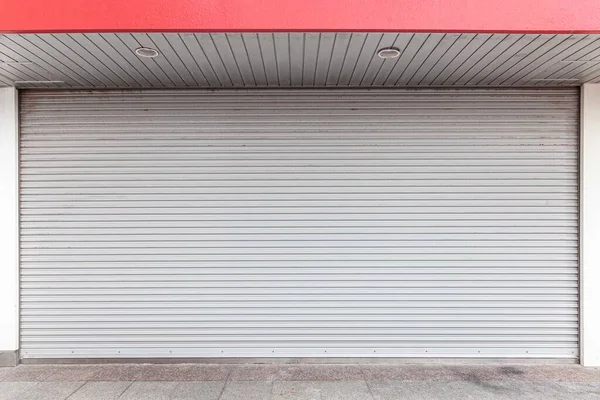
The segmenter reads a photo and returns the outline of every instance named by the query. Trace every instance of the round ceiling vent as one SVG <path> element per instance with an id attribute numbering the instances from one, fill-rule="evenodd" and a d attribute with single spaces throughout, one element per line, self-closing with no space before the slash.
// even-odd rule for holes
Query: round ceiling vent
<path id="1" fill-rule="evenodd" d="M 401 53 L 399 49 L 391 47 L 389 48 L 384 48 L 379 50 L 377 54 L 380 58 L 385 59 L 393 59 L 399 57 Z"/>
<path id="2" fill-rule="evenodd" d="M 156 49 L 145 47 L 140 47 L 135 50 L 135 52 L 138 56 L 146 58 L 152 58 L 156 57 L 160 54 L 159 53 Z"/>

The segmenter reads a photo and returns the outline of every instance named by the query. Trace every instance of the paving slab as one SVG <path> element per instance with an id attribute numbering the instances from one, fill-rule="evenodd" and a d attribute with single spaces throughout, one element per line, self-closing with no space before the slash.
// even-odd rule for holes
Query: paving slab
<path id="1" fill-rule="evenodd" d="M 438 365 L 427 366 L 421 365 L 364 365 L 362 368 L 364 379 L 369 380 L 381 381 L 388 380 L 394 381 L 407 380 L 415 380 L 448 381 L 456 378 L 454 372 L 445 367 Z"/>
<path id="2" fill-rule="evenodd" d="M 0 382 L 0 400 L 12 400 L 16 399 L 19 395 L 23 393 L 27 390 L 30 389 L 38 383 L 34 382 Z"/>
<path id="3" fill-rule="evenodd" d="M 117 400 L 133 382 L 87 382 L 69 397 L 68 400 Z"/>
<path id="4" fill-rule="evenodd" d="M 272 399 L 283 400 L 287 399 L 302 400 L 322 400 L 321 391 L 317 384 L 322 382 L 291 381 L 290 381 L 278 381 L 273 384 Z"/>
<path id="5" fill-rule="evenodd" d="M 231 373 L 235 366 L 234 365 L 220 364 L 193 364 L 189 372 L 192 379 L 190 380 L 199 381 L 224 381 L 228 380 Z"/>
<path id="6" fill-rule="evenodd" d="M 86 382 L 40 382 L 35 385 L 16 398 L 19 400 L 63 400 L 78 390 Z"/>
<path id="7" fill-rule="evenodd" d="M 581 382 L 589 382 L 600 381 L 600 368 L 594 368 L 584 367 L 577 365 L 566 366 L 562 365 L 542 365 L 537 367 L 547 378 L 554 381 Z"/>
<path id="8" fill-rule="evenodd" d="M 21 365 L 14 367 L 9 367 L 0 374 L 0 381 L 9 382 L 20 381 L 24 381 L 39 382 L 45 380 L 52 372 L 51 368 L 46 365 Z"/>
<path id="9" fill-rule="evenodd" d="M 600 399 L 600 382 L 558 382 L 557 385 L 563 388 L 568 391 L 572 396 L 578 400 L 596 400 Z"/>
<path id="10" fill-rule="evenodd" d="M 444 368 L 450 372 L 450 380 L 469 381 L 476 382 L 498 380 L 543 381 L 550 380 L 546 374 L 541 370 L 535 366 L 511 365 L 449 365 Z"/>
<path id="11" fill-rule="evenodd" d="M 88 381 L 101 371 L 102 367 L 98 365 L 51 365 L 47 367 L 50 371 L 49 375 L 44 378 L 45 381 Z"/>
<path id="12" fill-rule="evenodd" d="M 225 381 L 204 381 L 202 382 L 179 382 L 171 393 L 170 400 L 218 400 L 225 386 Z"/>
<path id="13" fill-rule="evenodd" d="M 136 381 L 143 375 L 145 364 L 106 364 L 100 366 L 100 369 L 93 376 L 88 379 L 91 381 Z"/>
<path id="14" fill-rule="evenodd" d="M 553 382 L 548 381 L 542 382 L 529 382 L 510 380 L 502 381 L 489 381 L 471 382 L 487 392 L 494 394 L 495 398 L 506 400 L 511 400 L 515 399 L 522 400 L 576 400 L 569 391 Z"/>
<path id="15" fill-rule="evenodd" d="M 144 365 L 136 376 L 136 380 L 141 381 L 226 381 L 234 367 L 233 365 L 221 364 L 157 364 L 155 365 Z"/>
<path id="16" fill-rule="evenodd" d="M 281 366 L 276 380 L 291 381 L 341 381 L 364 380 L 362 368 L 358 365 L 318 365 L 287 365 Z"/>
<path id="17" fill-rule="evenodd" d="M 134 382 L 125 390 L 119 398 L 119 400 L 169 400 L 172 392 L 177 385 L 177 382 Z"/>
<path id="18" fill-rule="evenodd" d="M 268 400 L 272 398 L 272 382 L 232 382 L 227 382 L 219 400 Z"/>
<path id="19" fill-rule="evenodd" d="M 280 373 L 281 367 L 280 365 L 266 364 L 260 365 L 237 365 L 232 371 L 229 380 L 234 381 L 272 381 L 280 379 Z"/>
<path id="20" fill-rule="evenodd" d="M 445 382 L 435 381 L 423 381 L 368 381 L 367 383 L 373 396 L 374 400 L 474 400 L 492 400 L 501 399 L 495 388 L 486 386 L 479 385 L 473 382 L 467 382 L 449 381 Z"/>
<path id="21" fill-rule="evenodd" d="M 315 381 L 311 382 L 303 381 L 276 381 L 273 385 L 273 400 L 364 400 L 374 400 L 365 381 L 337 381 L 333 382 Z"/>

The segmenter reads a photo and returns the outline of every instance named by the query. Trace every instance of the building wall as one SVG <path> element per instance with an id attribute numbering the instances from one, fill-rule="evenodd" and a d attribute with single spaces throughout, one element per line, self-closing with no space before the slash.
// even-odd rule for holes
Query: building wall
<path id="1" fill-rule="evenodd" d="M 600 84 L 585 84 L 582 88 L 581 104 L 582 108 L 581 116 L 580 181 L 580 231 L 581 235 L 580 244 L 580 299 L 581 363 L 586 366 L 600 366 Z"/>
<path id="2" fill-rule="evenodd" d="M 19 286 L 18 281 L 18 114 L 17 110 L 18 104 L 17 90 L 13 88 L 0 88 L 0 95 L 0 252 L 0 365 L 14 365 L 17 359 L 16 352 L 18 348 L 18 290 Z"/>

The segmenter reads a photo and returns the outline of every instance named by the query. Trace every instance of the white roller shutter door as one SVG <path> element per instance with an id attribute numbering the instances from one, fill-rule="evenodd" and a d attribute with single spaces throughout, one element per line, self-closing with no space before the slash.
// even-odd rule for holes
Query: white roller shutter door
<path id="1" fill-rule="evenodd" d="M 546 90 L 336 90 L 322 91 L 23 91 L 21 98 L 21 348 L 23 358 L 116 357 L 356 357 L 578 357 L 578 91 L 574 89 Z"/>

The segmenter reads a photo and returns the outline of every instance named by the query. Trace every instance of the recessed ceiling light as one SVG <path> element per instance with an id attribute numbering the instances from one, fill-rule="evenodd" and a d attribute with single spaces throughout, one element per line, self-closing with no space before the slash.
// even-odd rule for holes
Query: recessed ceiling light
<path id="1" fill-rule="evenodd" d="M 389 48 L 384 48 L 379 50 L 377 54 L 380 58 L 385 59 L 393 59 L 399 57 L 401 53 L 399 49 L 391 47 Z"/>
<path id="2" fill-rule="evenodd" d="M 160 54 L 159 53 L 156 49 L 145 47 L 140 47 L 135 50 L 135 52 L 138 56 L 146 58 L 152 58 L 156 57 Z"/>

